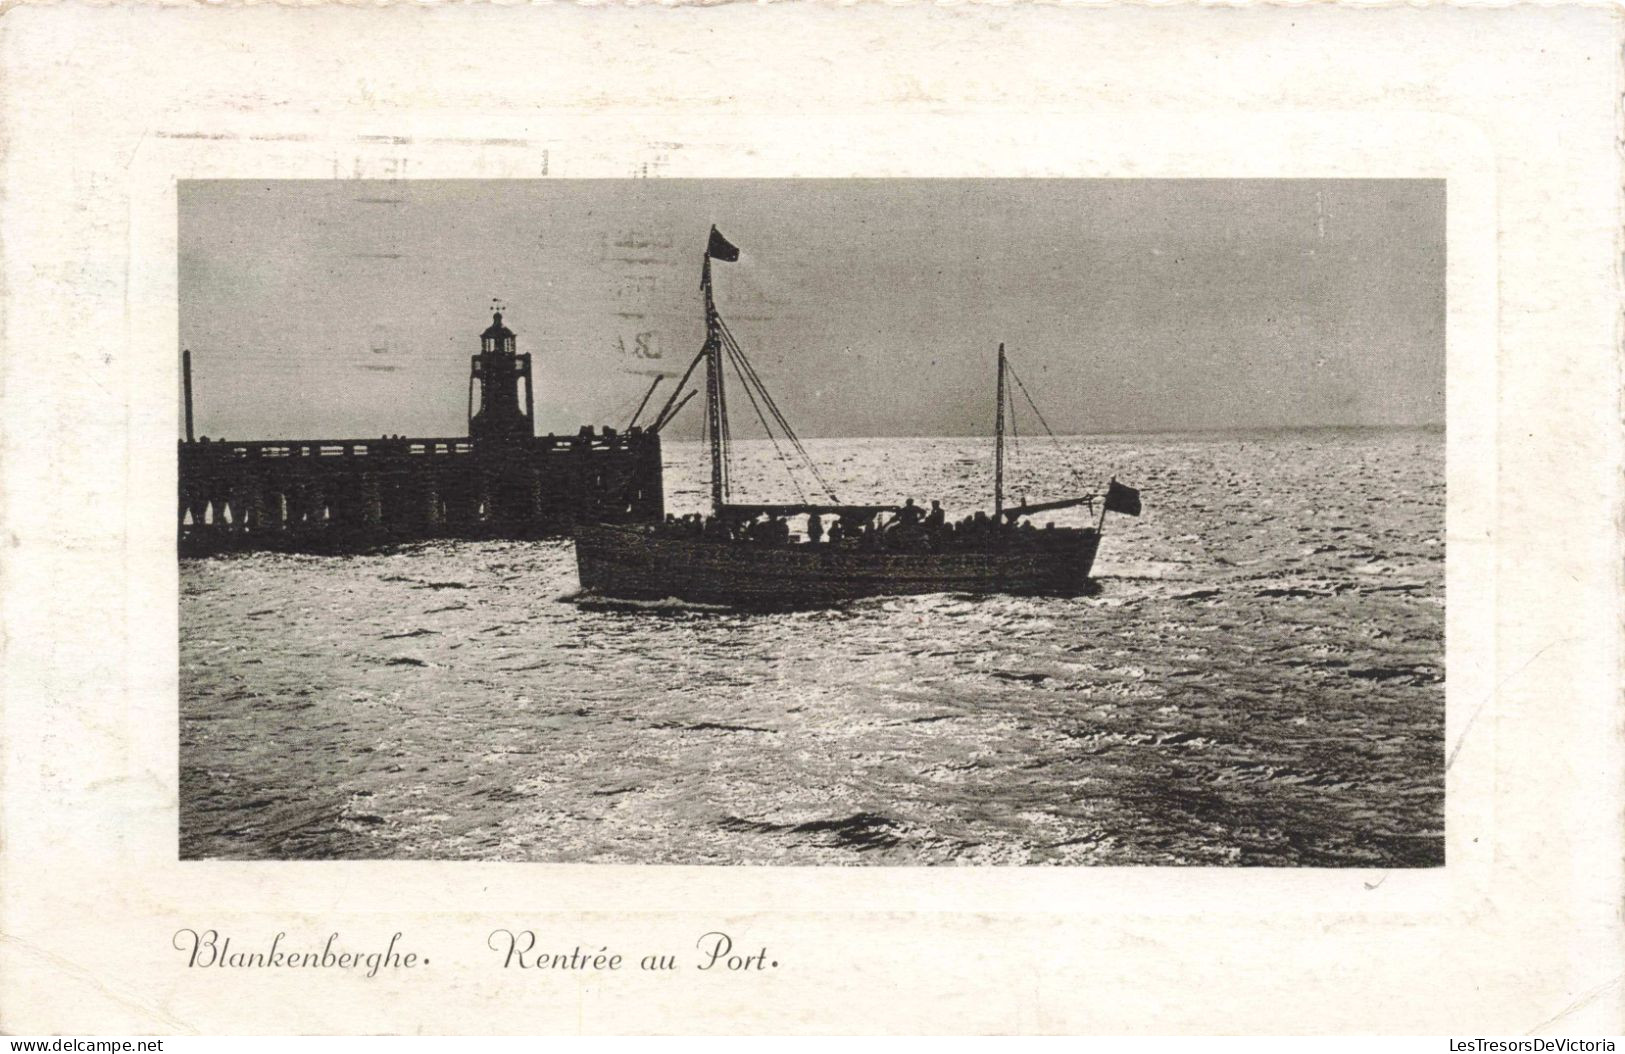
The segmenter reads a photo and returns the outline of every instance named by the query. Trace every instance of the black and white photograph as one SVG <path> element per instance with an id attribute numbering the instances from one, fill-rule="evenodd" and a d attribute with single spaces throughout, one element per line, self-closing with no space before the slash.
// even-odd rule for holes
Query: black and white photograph
<path id="1" fill-rule="evenodd" d="M 1445 865 L 1445 181 L 1432 179 L 653 179 L 180 181 L 178 193 L 179 856 L 184 860 L 418 860 L 710 865 L 1435 868 Z"/>

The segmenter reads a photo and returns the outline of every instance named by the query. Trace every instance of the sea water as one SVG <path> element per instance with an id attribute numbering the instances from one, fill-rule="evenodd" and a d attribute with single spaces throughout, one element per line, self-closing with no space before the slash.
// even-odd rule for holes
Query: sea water
<path id="1" fill-rule="evenodd" d="M 1111 474 L 1143 491 L 1142 517 L 1107 516 L 1094 596 L 1067 598 L 943 595 L 871 599 L 818 610 L 756 615 L 671 603 L 623 605 L 580 595 L 570 542 L 430 543 L 360 557 L 251 554 L 181 563 L 180 838 L 184 858 L 378 858 L 708 864 L 934 864 L 1431 866 L 1443 863 L 1444 435 L 1438 430 L 1310 430 L 1022 440 L 1011 452 L 1008 501 L 1040 501 L 1102 489 Z M 971 439 L 810 440 L 806 446 L 825 483 L 848 503 L 941 500 L 952 518 L 991 505 L 991 444 Z M 780 470 L 795 451 L 740 443 L 732 484 L 739 500 L 776 501 L 818 496 L 817 479 Z M 707 456 L 695 443 L 667 443 L 667 511 L 699 511 L 709 503 Z M 1095 521 L 1081 508 L 1039 517 L 1072 526 Z"/>

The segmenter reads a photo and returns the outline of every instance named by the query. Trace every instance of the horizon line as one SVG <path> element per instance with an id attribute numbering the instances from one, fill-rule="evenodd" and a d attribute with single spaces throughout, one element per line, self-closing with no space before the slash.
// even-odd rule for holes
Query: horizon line
<path id="1" fill-rule="evenodd" d="M 1080 438 L 1185 434 L 1216 434 L 1284 431 L 1349 430 L 1445 430 L 1447 422 L 1418 422 L 1414 423 L 1359 423 L 1281 424 L 1158 428 L 1054 433 L 1054 438 Z M 994 438 L 990 432 L 923 433 L 860 434 L 802 434 L 802 439 L 902 439 L 925 438 Z M 733 438 L 732 442 L 767 442 L 767 436 Z M 1040 437 L 1025 432 L 1022 439 L 1035 440 Z M 700 436 L 680 441 L 705 442 Z"/>
<path id="2" fill-rule="evenodd" d="M 1361 430 L 1365 431 L 1446 430 L 1446 422 L 1422 422 L 1424 423 L 1298 424 L 1192 427 L 1058 433 L 1050 437 L 1057 439 L 1199 434 L 1236 434 L 1287 431 Z M 991 432 L 961 432 L 957 433 L 857 434 L 808 434 L 801 437 L 806 440 L 879 439 L 992 439 Z M 232 438 L 199 435 L 211 442 L 234 443 L 369 442 L 383 437 L 304 437 Z M 424 441 L 467 440 L 470 436 L 404 435 L 404 441 Z M 771 441 L 768 436 L 752 436 L 732 439 L 734 443 Z M 538 433 L 530 438 L 571 437 L 577 433 Z M 671 437 L 674 442 L 705 443 L 703 436 L 685 438 Z M 595 427 L 601 436 L 605 427 L 613 428 L 617 434 L 627 434 L 625 429 L 608 425 Z M 1039 437 L 1027 435 L 1031 442 Z M 177 437 L 185 443 L 184 434 Z"/>

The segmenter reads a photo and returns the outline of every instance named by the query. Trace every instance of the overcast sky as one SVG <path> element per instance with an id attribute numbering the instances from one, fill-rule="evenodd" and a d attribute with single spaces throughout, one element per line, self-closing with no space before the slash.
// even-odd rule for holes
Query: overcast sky
<path id="1" fill-rule="evenodd" d="M 180 343 L 193 352 L 198 433 L 240 439 L 464 435 L 468 361 L 498 299 L 522 350 L 536 354 L 539 431 L 574 432 L 581 423 L 623 425 L 656 371 L 679 374 L 703 342 L 698 265 L 713 222 L 743 251 L 738 263 L 716 265 L 717 305 L 793 425 L 805 436 L 984 434 L 992 428 L 995 351 L 1000 340 L 1052 428 L 1063 433 L 1323 425 L 1442 424 L 1444 401 L 1445 188 L 1441 181 L 1163 180 L 651 180 L 183 182 L 180 187 Z M 698 435 L 699 399 L 666 434 Z M 732 400 L 736 435 L 750 434 L 748 402 Z"/>

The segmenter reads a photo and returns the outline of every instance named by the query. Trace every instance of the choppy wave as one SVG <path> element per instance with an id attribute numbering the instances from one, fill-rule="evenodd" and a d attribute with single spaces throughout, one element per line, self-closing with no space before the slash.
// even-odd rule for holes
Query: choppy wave
<path id="1" fill-rule="evenodd" d="M 1049 494 L 1115 474 L 1145 492 L 1145 516 L 1108 519 L 1095 596 L 1060 599 L 943 595 L 865 600 L 825 610 L 748 614 L 676 602 L 632 604 L 580 594 L 569 543 L 434 543 L 354 558 L 259 554 L 185 562 L 181 578 L 181 843 L 186 858 L 395 858 L 778 864 L 1153 864 L 1417 866 L 1443 862 L 1443 441 L 1437 431 L 1065 439 L 1062 459 L 1029 452 L 1012 472 L 1012 493 Z M 849 440 L 811 445 L 848 501 L 940 498 L 955 511 L 985 503 L 983 444 L 957 440 Z M 675 443 L 668 451 L 668 506 L 679 513 L 704 504 L 703 458 Z M 746 450 L 735 485 L 763 500 L 780 500 L 770 452 Z"/>

